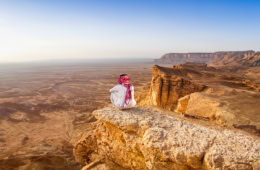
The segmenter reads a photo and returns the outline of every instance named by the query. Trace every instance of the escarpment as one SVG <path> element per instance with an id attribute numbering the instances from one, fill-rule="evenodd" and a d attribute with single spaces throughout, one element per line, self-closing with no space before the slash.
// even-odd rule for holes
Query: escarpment
<path id="1" fill-rule="evenodd" d="M 155 63 L 158 64 L 175 64 L 173 65 L 179 64 L 183 64 L 187 62 L 191 62 L 202 63 L 210 64 L 216 66 L 240 66 L 251 67 L 260 66 L 260 57 L 259 52 L 251 51 L 253 50 L 249 50 L 247 51 L 223 51 L 211 53 L 169 53 L 164 55 L 159 59 L 155 59 Z"/>
<path id="2" fill-rule="evenodd" d="M 259 139 L 247 135 L 240 132 L 204 126 L 192 123 L 182 119 L 167 115 L 151 109 L 138 107 L 133 109 L 123 111 L 113 108 L 108 107 L 103 109 L 94 111 L 93 114 L 97 120 L 95 131 L 86 131 L 82 138 L 74 147 L 74 154 L 76 158 L 82 165 L 86 165 L 84 169 L 93 169 L 100 167 L 113 170 L 125 170 L 129 169 L 138 170 L 144 169 L 151 170 L 164 170 L 197 169 L 199 170 L 236 169 L 250 170 L 259 168 L 260 154 L 260 143 Z"/>
<path id="3" fill-rule="evenodd" d="M 164 54 L 160 59 L 155 59 L 155 63 L 160 64 L 182 64 L 188 62 L 209 63 L 208 62 L 214 57 L 213 53 L 166 53 L 168 54 Z"/>

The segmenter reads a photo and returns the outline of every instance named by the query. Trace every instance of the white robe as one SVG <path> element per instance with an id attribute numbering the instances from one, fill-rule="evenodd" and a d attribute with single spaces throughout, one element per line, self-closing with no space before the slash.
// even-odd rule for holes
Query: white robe
<path id="1" fill-rule="evenodd" d="M 131 93 L 132 97 L 131 100 L 130 100 L 128 105 L 125 104 L 125 100 L 127 88 L 124 86 L 120 84 L 115 86 L 111 89 L 110 90 L 111 94 L 111 98 L 110 98 L 112 103 L 117 107 L 121 109 L 125 109 L 134 107 L 136 104 L 136 102 L 134 98 L 134 86 L 131 86 Z"/>

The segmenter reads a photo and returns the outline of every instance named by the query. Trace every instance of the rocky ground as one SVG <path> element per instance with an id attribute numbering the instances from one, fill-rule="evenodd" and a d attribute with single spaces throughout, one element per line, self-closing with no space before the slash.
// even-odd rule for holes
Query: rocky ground
<path id="1" fill-rule="evenodd" d="M 248 170 L 260 168 L 260 142 L 259 138 L 253 137 L 236 130 L 229 130 L 213 126 L 206 126 L 193 121 L 185 120 L 171 113 L 170 115 L 166 112 L 161 110 L 157 110 L 139 107 L 132 109 L 122 111 L 112 107 L 108 107 L 100 110 L 94 111 L 93 114 L 97 119 L 95 131 L 86 131 L 82 137 L 74 147 L 74 153 L 77 159 L 82 165 L 89 164 L 82 169 L 96 170 L 100 168 L 109 170 L 152 169 L 164 170 L 191 169 L 239 169 Z"/>

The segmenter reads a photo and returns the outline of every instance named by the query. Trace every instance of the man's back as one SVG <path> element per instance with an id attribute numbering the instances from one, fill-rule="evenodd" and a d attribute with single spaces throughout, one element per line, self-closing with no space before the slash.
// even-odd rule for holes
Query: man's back
<path id="1" fill-rule="evenodd" d="M 131 98 L 128 104 L 126 106 L 125 101 L 127 89 L 126 87 L 120 84 L 115 86 L 111 89 L 110 88 L 111 96 L 111 102 L 116 106 L 122 109 L 125 108 L 130 108 L 135 106 L 136 104 L 136 102 L 134 98 L 134 88 L 135 87 L 131 86 Z"/>

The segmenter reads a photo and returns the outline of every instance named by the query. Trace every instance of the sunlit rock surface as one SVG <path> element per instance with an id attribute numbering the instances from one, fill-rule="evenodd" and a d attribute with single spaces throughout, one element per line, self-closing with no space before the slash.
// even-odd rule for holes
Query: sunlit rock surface
<path id="1" fill-rule="evenodd" d="M 74 154 L 76 158 L 82 165 L 94 163 L 95 165 L 87 169 L 94 169 L 98 166 L 106 166 L 106 169 L 133 169 L 137 170 L 146 169 L 171 170 L 180 169 L 238 169 L 249 170 L 259 168 L 260 152 L 260 139 L 249 136 L 238 131 L 234 131 L 203 126 L 196 124 L 168 115 L 162 113 L 155 110 L 139 107 L 123 111 L 113 108 L 108 107 L 103 109 L 94 111 L 93 114 L 98 120 L 94 131 L 86 131 L 82 137 L 74 147 Z"/>
<path id="2" fill-rule="evenodd" d="M 195 82 L 191 80 L 188 76 L 187 70 L 175 69 L 162 67 L 155 65 L 153 68 L 153 74 L 151 83 L 150 94 L 151 104 L 157 106 L 168 109 L 173 111 L 176 107 L 178 102 L 178 99 L 186 95 L 196 92 L 202 91 L 206 86 Z"/>
<path id="3" fill-rule="evenodd" d="M 228 68 L 218 68 L 210 67 L 205 64 L 197 63 L 187 63 L 174 66 L 172 68 L 155 65 L 153 69 L 152 79 L 149 91 L 148 90 L 137 98 L 139 106 L 154 106 L 179 113 L 185 116 L 191 116 L 199 119 L 208 120 L 219 125 L 238 128 L 255 135 L 260 136 L 260 116 L 259 112 L 260 108 L 260 88 L 258 79 L 260 75 L 258 74 L 252 74 L 258 72 L 259 68 L 251 69 L 243 69 L 231 70 Z"/>

